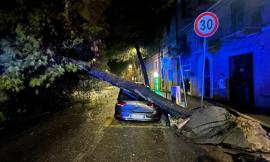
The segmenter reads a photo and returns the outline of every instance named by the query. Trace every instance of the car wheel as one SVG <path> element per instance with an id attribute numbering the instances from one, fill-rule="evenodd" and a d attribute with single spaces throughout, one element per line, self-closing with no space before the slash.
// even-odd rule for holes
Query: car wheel
<path id="1" fill-rule="evenodd" d="M 163 127 L 164 126 L 170 126 L 170 121 L 168 115 L 169 114 L 162 113 L 160 120 Z"/>

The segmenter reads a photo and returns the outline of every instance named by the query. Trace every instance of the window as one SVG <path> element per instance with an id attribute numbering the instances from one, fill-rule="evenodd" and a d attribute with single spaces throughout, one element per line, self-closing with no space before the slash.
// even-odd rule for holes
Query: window
<path id="1" fill-rule="evenodd" d="M 186 0 L 182 0 L 181 3 L 181 16 L 182 18 L 186 18 L 187 16 L 187 4 Z"/>
<path id="2" fill-rule="evenodd" d="M 260 26 L 262 22 L 261 7 L 259 6 L 257 6 L 254 11 L 251 18 L 252 18 L 252 23 L 251 21 L 252 24 L 250 25 L 255 26 Z"/>
<path id="3" fill-rule="evenodd" d="M 235 0 L 231 5 L 231 18 L 232 28 L 234 31 L 240 29 L 241 29 L 242 26 L 243 28 L 244 14 L 244 8 L 245 2 L 244 4 L 243 0 Z"/>

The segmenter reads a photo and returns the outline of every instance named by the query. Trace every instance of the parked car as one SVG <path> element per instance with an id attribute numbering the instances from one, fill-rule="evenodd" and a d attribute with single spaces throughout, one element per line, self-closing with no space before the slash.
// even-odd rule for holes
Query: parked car
<path id="1" fill-rule="evenodd" d="M 136 94 L 124 89 L 120 89 L 117 102 L 115 108 L 115 118 L 119 120 L 123 120 L 140 121 L 156 121 L 160 120 L 161 114 L 162 114 L 160 110 L 152 103 L 147 101 L 143 98 Z"/>

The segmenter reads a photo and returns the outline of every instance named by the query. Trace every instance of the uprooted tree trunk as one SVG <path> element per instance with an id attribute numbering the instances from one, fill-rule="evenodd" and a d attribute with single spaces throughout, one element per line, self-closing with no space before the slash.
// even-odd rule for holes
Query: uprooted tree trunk
<path id="1" fill-rule="evenodd" d="M 86 71 L 90 75 L 99 79 L 107 82 L 117 87 L 131 91 L 139 95 L 147 100 L 156 104 L 163 111 L 172 115 L 176 118 L 182 120 L 186 124 L 180 123 L 181 127 L 179 133 L 188 139 L 196 143 L 207 144 L 223 145 L 243 150 L 250 151 L 257 151 L 265 153 L 270 153 L 270 138 L 267 133 L 258 122 L 247 119 L 243 119 L 232 114 L 228 110 L 224 108 L 212 106 L 204 108 L 199 108 L 195 109 L 185 108 L 181 107 L 162 97 L 152 91 L 147 87 L 140 85 L 121 79 L 114 75 L 107 73 L 95 68 L 91 68 L 86 66 L 82 62 L 76 63 L 80 65 L 81 69 Z"/>
<path id="2" fill-rule="evenodd" d="M 135 45 L 135 47 L 137 55 L 140 65 L 143 75 L 145 83 L 146 86 L 150 86 L 149 78 L 148 77 L 147 72 L 144 61 L 143 60 L 139 45 Z"/>

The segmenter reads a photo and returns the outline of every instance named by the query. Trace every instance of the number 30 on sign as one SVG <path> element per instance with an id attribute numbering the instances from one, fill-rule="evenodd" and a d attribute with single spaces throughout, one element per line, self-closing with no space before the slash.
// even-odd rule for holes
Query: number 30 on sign
<path id="1" fill-rule="evenodd" d="M 196 18 L 194 25 L 194 30 L 198 36 L 203 37 L 209 37 L 213 35 L 217 30 L 219 26 L 219 21 L 217 15 L 212 12 L 205 12 L 201 14 Z"/>

